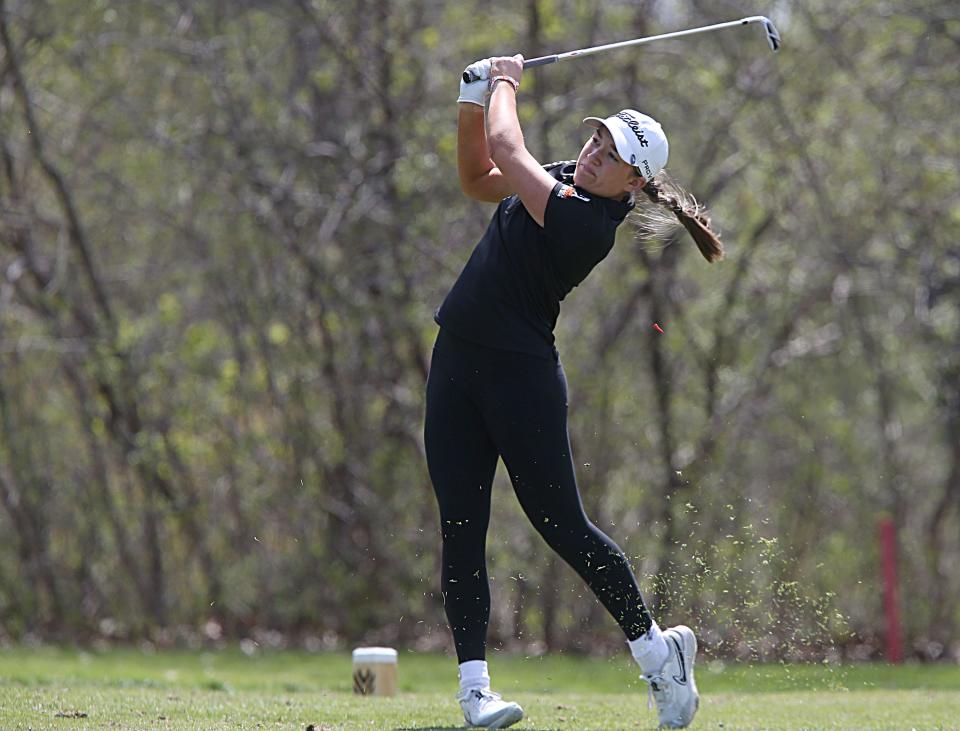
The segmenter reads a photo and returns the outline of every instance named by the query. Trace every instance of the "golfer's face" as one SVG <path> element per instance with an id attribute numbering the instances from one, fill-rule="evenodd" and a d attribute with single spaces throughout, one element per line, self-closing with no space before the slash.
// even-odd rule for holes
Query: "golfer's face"
<path id="1" fill-rule="evenodd" d="M 584 146 L 579 156 L 573 183 L 587 191 L 603 197 L 619 198 L 636 186 L 638 180 L 632 167 L 623 161 L 617 153 L 613 140 L 606 128 L 601 125 L 594 133 Z"/>

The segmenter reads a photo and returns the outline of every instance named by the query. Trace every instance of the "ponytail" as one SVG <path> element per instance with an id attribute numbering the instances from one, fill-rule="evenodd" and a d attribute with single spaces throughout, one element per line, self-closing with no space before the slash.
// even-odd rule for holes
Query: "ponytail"
<path id="1" fill-rule="evenodd" d="M 705 208 L 692 196 L 671 180 L 662 170 L 644 185 L 643 192 L 654 204 L 668 209 L 691 235 L 704 258 L 711 263 L 724 258 L 724 250 L 718 234 L 711 229 L 711 219 Z M 662 234 L 663 221 L 655 215 L 646 218 L 655 222 L 653 226 L 647 225 L 646 229 Z"/>

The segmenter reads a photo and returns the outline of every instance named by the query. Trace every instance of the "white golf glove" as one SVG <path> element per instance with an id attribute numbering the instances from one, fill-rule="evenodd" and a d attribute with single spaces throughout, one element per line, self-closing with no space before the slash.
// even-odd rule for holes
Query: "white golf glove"
<path id="1" fill-rule="evenodd" d="M 492 64 L 490 58 L 476 61 L 465 68 L 464 73 L 470 73 L 472 77 L 480 80 L 470 82 L 460 81 L 460 94 L 457 103 L 469 103 L 484 106 L 488 90 L 488 81 Z"/>

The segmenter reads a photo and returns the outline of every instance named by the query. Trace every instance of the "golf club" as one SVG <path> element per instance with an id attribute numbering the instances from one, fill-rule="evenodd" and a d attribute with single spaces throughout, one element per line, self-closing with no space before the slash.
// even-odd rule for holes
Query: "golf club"
<path id="1" fill-rule="evenodd" d="M 654 41 L 674 38 L 760 22 L 764 27 L 769 45 L 774 52 L 778 51 L 781 44 L 780 35 L 771 21 L 763 16 L 751 16 L 737 20 L 637 39 L 608 44 L 525 60 L 523 65 L 524 69 L 551 64 L 566 59 L 575 58 L 615 49 L 648 43 Z M 479 80 L 472 73 L 465 71 L 463 75 L 464 81 L 468 83 Z"/>

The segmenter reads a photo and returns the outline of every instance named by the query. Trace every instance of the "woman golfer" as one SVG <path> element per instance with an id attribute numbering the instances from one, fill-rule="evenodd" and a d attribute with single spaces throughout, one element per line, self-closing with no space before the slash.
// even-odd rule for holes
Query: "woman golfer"
<path id="1" fill-rule="evenodd" d="M 583 579 L 620 626 L 657 703 L 661 726 L 687 727 L 698 708 L 693 672 L 697 644 L 693 632 L 683 625 L 662 631 L 649 614 L 622 550 L 586 517 L 579 495 L 567 430 L 567 384 L 552 336 L 561 301 L 611 251 L 617 228 L 633 207 L 636 193 L 668 205 L 695 237 L 707 257 L 719 258 L 723 251 L 706 218 L 663 190 L 656 176 L 667 161 L 668 144 L 660 125 L 649 117 L 629 109 L 604 119 L 590 117 L 584 122 L 595 129 L 575 162 L 542 167 L 526 149 L 517 114 L 516 97 L 522 78 L 522 56 L 486 59 L 468 67 L 483 80 L 461 84 L 458 119 L 458 165 L 461 188 L 473 199 L 500 203 L 487 229 L 435 317 L 440 326 L 428 379 L 425 430 L 426 458 L 440 510 L 442 537 L 442 595 L 459 662 L 460 692 L 458 697 L 469 727 L 504 728 L 522 719 L 522 708 L 491 691 L 485 651 L 490 602 L 485 553 L 493 477 L 498 458 L 503 458 L 521 507 L 542 537 Z"/>

